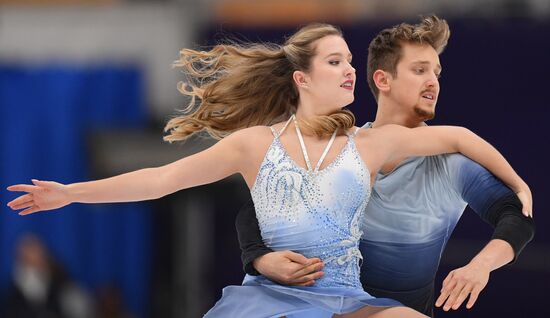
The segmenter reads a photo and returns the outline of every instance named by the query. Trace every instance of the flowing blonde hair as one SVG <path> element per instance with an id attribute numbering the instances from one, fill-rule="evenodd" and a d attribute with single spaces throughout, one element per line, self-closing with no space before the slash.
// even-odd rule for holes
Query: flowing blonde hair
<path id="1" fill-rule="evenodd" d="M 308 72 L 311 67 L 311 61 L 315 53 L 314 42 L 326 36 L 333 35 L 342 36 L 342 32 L 337 28 L 328 24 L 311 24 L 302 28 L 287 40 L 283 46 L 275 44 L 239 44 L 235 43 L 215 45 L 210 51 L 199 51 L 188 49 L 181 49 L 180 57 L 173 65 L 182 69 L 187 78 L 186 82 L 177 83 L 180 93 L 190 97 L 190 102 L 183 110 L 183 115 L 170 119 L 165 128 L 168 133 L 163 139 L 169 142 L 183 140 L 195 133 L 204 130 L 213 137 L 219 139 L 237 130 L 257 125 L 271 125 L 286 119 L 295 112 L 299 101 L 299 94 L 293 80 L 293 72 L 297 70 Z M 318 117 L 305 123 L 311 132 L 319 136 L 331 134 L 339 128 L 344 131 L 354 126 L 355 118 L 350 111 L 343 109 L 329 115 Z"/>

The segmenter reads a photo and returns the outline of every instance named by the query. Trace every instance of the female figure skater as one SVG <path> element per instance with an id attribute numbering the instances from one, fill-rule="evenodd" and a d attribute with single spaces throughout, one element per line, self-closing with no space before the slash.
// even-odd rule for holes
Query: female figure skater
<path id="1" fill-rule="evenodd" d="M 156 199 L 179 190 L 216 181 L 236 173 L 242 174 L 251 191 L 263 238 L 267 246 L 275 250 L 293 250 L 309 257 L 320 257 L 325 263 L 325 276 L 312 287 L 290 287 L 278 285 L 262 277 L 246 278 L 242 286 L 231 286 L 224 289 L 222 299 L 207 313 L 205 317 L 258 317 L 305 316 L 310 315 L 332 317 L 426 317 L 392 300 L 374 298 L 362 290 L 359 278 L 360 254 L 358 247 L 360 237 L 359 220 L 366 204 L 377 173 L 385 161 L 408 156 L 460 152 L 485 166 L 512 188 L 523 200 L 526 214 L 531 210 L 530 190 L 501 155 L 487 143 L 466 129 L 458 127 L 424 127 L 412 129 L 389 125 L 362 131 L 354 126 L 354 116 L 343 108 L 354 100 L 355 69 L 351 66 L 351 54 L 340 31 L 331 25 L 315 24 L 303 28 L 286 41 L 285 45 L 218 45 L 206 53 L 184 49 L 177 64 L 190 76 L 191 84 L 179 86 L 181 92 L 192 97 L 186 115 L 173 119 L 168 123 L 166 141 L 182 140 L 204 128 L 213 136 L 223 139 L 209 149 L 164 166 L 136 171 L 102 180 L 65 185 L 54 182 L 33 180 L 33 185 L 13 185 L 8 190 L 28 192 L 7 204 L 14 210 L 23 210 L 20 215 L 59 208 L 74 202 L 89 203 L 122 202 Z M 434 103 L 432 96 L 418 96 L 418 103 Z M 195 97 L 201 100 L 195 108 Z"/>

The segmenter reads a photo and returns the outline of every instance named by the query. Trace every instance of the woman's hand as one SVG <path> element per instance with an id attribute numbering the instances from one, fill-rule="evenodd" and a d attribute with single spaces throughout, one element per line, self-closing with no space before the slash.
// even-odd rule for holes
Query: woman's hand
<path id="1" fill-rule="evenodd" d="M 21 215 L 25 215 L 41 211 L 51 210 L 63 207 L 71 203 L 69 198 L 67 186 L 60 183 L 49 181 L 41 181 L 32 179 L 32 183 L 35 185 L 20 184 L 10 186 L 6 189 L 13 192 L 27 192 L 7 204 L 13 210 L 24 210 L 18 213 Z"/>
<path id="2" fill-rule="evenodd" d="M 528 217 L 533 217 L 532 204 L 532 195 L 530 189 L 527 187 L 524 188 L 516 192 L 516 194 L 523 206 L 522 211 L 523 214 Z"/>

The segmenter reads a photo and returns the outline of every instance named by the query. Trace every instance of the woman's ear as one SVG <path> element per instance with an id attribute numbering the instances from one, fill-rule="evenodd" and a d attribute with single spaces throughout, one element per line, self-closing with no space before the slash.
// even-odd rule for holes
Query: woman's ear
<path id="1" fill-rule="evenodd" d="M 302 71 L 294 71 L 293 74 L 293 79 L 298 88 L 308 88 L 308 76 Z"/>

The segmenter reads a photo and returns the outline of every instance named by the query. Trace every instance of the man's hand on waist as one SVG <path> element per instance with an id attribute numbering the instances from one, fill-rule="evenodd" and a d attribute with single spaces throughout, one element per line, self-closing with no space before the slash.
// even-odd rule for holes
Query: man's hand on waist
<path id="1" fill-rule="evenodd" d="M 290 251 L 278 251 L 265 254 L 255 259 L 253 263 L 255 269 L 267 278 L 284 285 L 303 286 L 310 286 L 314 284 L 316 279 L 320 278 L 325 274 L 321 271 L 325 264 L 318 258 L 307 258 L 300 254 Z"/>

